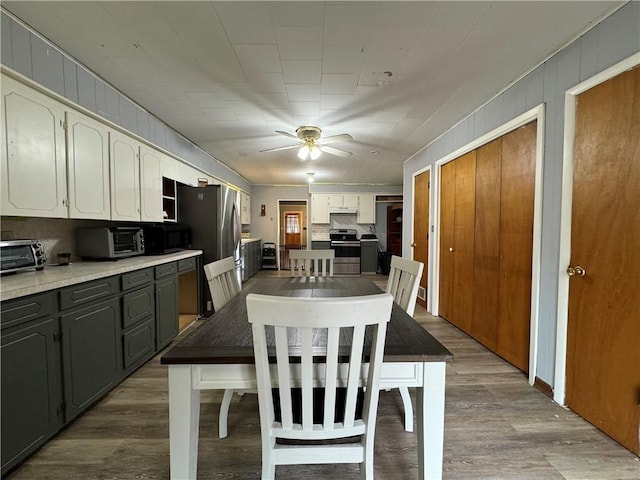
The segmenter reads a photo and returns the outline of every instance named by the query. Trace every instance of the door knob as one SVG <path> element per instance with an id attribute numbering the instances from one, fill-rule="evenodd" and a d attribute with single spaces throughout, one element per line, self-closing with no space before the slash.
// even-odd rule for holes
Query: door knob
<path id="1" fill-rule="evenodd" d="M 454 252 L 454 248 L 452 247 L 450 247 L 449 250 L 450 252 Z"/>
<path id="2" fill-rule="evenodd" d="M 414 248 L 418 245 L 416 243 L 412 243 L 411 246 L 411 247 L 415 247 Z"/>
<path id="3" fill-rule="evenodd" d="M 586 272 L 586 270 L 582 267 L 578 265 L 574 267 L 569 266 L 567 269 L 567 273 L 570 277 L 577 276 L 585 276 Z"/>

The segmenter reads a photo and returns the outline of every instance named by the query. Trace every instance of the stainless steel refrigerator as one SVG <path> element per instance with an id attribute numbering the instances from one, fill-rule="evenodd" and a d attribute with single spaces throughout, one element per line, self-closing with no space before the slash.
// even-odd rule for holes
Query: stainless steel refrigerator
<path id="1" fill-rule="evenodd" d="M 203 187 L 195 187 L 180 185 L 178 189 L 177 205 L 178 209 L 178 222 L 191 228 L 191 244 L 193 249 L 203 250 L 203 265 L 214 261 L 233 256 L 239 281 L 241 283 L 241 229 L 238 192 L 226 186 L 218 185 L 210 185 Z M 198 273 L 203 277 L 200 283 L 202 290 L 199 296 L 201 300 L 201 312 L 209 316 L 213 311 L 210 292 L 206 279 L 202 271 Z"/>

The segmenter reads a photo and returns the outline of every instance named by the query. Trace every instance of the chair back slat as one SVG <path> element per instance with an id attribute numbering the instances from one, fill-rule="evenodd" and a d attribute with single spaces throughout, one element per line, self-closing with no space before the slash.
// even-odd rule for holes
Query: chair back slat
<path id="1" fill-rule="evenodd" d="M 362 359 L 362 353 L 364 341 L 365 326 L 359 325 L 353 327 L 353 336 L 351 350 L 351 355 L 348 375 L 346 396 L 344 418 L 344 426 L 349 427 L 353 426 L 355 419 L 356 407 L 359 383 L 360 383 L 360 374 Z"/>
<path id="2" fill-rule="evenodd" d="M 423 272 L 424 264 L 419 262 L 396 256 L 392 256 L 391 263 L 386 292 L 392 294 L 396 303 L 411 316 L 414 314 L 420 280 Z"/>
<path id="3" fill-rule="evenodd" d="M 205 275 L 207 279 L 215 311 L 221 309 L 227 302 L 241 291 L 241 285 L 235 271 L 236 266 L 233 257 L 228 257 L 224 259 L 210 263 L 204 266 Z"/>
<path id="4" fill-rule="evenodd" d="M 313 431 L 313 339 L 313 328 L 303 328 L 300 335 L 301 341 L 301 370 L 302 398 L 302 429 L 305 431 Z"/>
<path id="5" fill-rule="evenodd" d="M 278 386 L 281 408 L 281 420 L 283 428 L 289 429 L 293 428 L 293 413 L 291 387 L 291 381 L 288 348 L 287 327 L 274 327 L 275 331 L 278 382 Z"/>
<path id="6" fill-rule="evenodd" d="M 336 400 L 338 357 L 340 331 L 339 327 L 328 328 L 327 337 L 327 343 L 326 366 L 324 384 L 325 382 L 324 417 L 323 428 L 330 431 L 334 428 Z"/>
<path id="7" fill-rule="evenodd" d="M 291 271 L 291 275 L 295 277 L 304 276 L 333 276 L 334 271 L 333 264 L 336 253 L 332 250 L 290 250 Z"/>

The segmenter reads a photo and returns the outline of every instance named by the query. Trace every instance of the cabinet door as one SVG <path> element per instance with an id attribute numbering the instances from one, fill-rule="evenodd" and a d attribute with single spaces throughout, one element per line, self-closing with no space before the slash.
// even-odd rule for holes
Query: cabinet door
<path id="1" fill-rule="evenodd" d="M 110 131 L 110 160 L 111 216 L 112 220 L 129 221 L 140 221 L 141 208 L 139 152 L 140 144 L 135 140 L 125 135 L 115 131 Z"/>
<path id="2" fill-rule="evenodd" d="M 80 413 L 115 385 L 122 357 L 119 298 L 113 299 L 92 305 L 61 316 L 61 324 L 63 344 L 63 367 L 66 405 L 66 420 L 69 421 Z"/>
<path id="3" fill-rule="evenodd" d="M 362 224 L 375 224 L 375 195 L 371 194 L 359 194 L 358 197 L 358 204 L 357 223 Z"/>
<path id="4" fill-rule="evenodd" d="M 329 195 L 325 194 L 312 194 L 311 199 L 312 219 L 312 223 L 321 224 L 327 224 L 330 222 L 329 209 Z"/>
<path id="5" fill-rule="evenodd" d="M 109 170 L 109 130 L 102 124 L 81 114 L 67 111 L 66 117 L 68 182 L 69 204 L 69 217 L 83 219 L 110 219 L 111 213 L 110 203 Z"/>
<path id="6" fill-rule="evenodd" d="M 330 207 L 342 207 L 343 205 L 343 195 L 341 194 L 329 194 L 331 195 L 326 195 L 327 206 Z"/>
<path id="7" fill-rule="evenodd" d="M 64 109 L 61 104 L 3 75 L 2 80 L 2 144 L 1 215 L 18 215 L 36 217 L 66 218 L 68 214 L 66 204 L 67 187 L 66 183 L 65 142 L 63 125 L 64 117 Z"/>
<path id="8" fill-rule="evenodd" d="M 145 145 L 140 145 L 140 191 L 141 221 L 163 221 L 162 206 L 162 187 L 161 164 L 161 159 L 164 155 L 157 151 Z"/>
<path id="9" fill-rule="evenodd" d="M 178 282 L 177 277 L 173 276 L 156 282 L 156 350 L 159 350 L 168 344 L 177 335 L 179 323 L 178 300 Z"/>
<path id="10" fill-rule="evenodd" d="M 1 361 L 1 434 L 3 439 L 1 453 L 3 474 L 27 455 L 44 443 L 62 425 L 62 383 L 60 369 L 60 353 L 59 344 L 55 342 L 54 337 L 58 330 L 57 319 L 46 317 L 2 332 Z"/>
<path id="11" fill-rule="evenodd" d="M 343 197 L 342 206 L 347 207 L 353 207 L 358 208 L 359 195 L 357 194 L 345 194 L 341 197 Z"/>
<path id="12" fill-rule="evenodd" d="M 251 197 L 247 194 L 243 192 L 240 192 L 241 212 L 241 224 L 251 224 L 251 216 L 250 201 Z"/>

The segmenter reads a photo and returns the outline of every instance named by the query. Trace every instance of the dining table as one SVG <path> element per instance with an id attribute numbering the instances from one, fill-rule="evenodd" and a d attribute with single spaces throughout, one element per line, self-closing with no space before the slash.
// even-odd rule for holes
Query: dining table
<path id="1" fill-rule="evenodd" d="M 257 389 L 251 326 L 247 319 L 246 296 L 250 293 L 281 296 L 319 298 L 356 296 L 376 294 L 382 291 L 371 279 L 363 277 L 334 276 L 329 277 L 254 277 L 243 284 L 242 291 L 209 318 L 203 319 L 185 335 L 181 335 L 161 358 L 161 363 L 168 366 L 169 398 L 170 475 L 172 480 L 196 480 L 197 466 L 200 406 L 200 391 L 211 389 Z M 453 360 L 453 354 L 399 306 L 394 303 L 386 336 L 380 388 L 412 387 L 416 389 L 416 398 L 418 479 L 423 480 L 440 480 L 442 476 L 444 436 L 445 380 L 446 363 Z"/>

